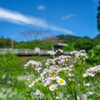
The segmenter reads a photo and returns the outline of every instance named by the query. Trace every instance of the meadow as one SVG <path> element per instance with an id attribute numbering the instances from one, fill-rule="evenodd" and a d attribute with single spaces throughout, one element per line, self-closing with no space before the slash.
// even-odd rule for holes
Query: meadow
<path id="1" fill-rule="evenodd" d="M 0 54 L 0 100 L 97 100 L 95 99 L 100 100 L 100 90 L 99 92 L 100 84 L 100 47 L 99 45 L 88 51 L 88 53 L 84 50 L 76 51 L 72 51 L 70 55 L 63 55 L 63 50 L 59 49 L 54 52 L 55 51 L 49 51 L 47 52 L 51 55 L 48 57 L 35 57 L 29 58 L 25 60 L 20 60 L 18 56 L 8 53 L 5 55 Z"/>

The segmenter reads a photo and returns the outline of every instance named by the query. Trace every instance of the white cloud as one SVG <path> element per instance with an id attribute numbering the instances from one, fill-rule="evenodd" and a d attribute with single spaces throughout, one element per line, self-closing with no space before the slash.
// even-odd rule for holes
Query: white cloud
<path id="1" fill-rule="evenodd" d="M 41 25 L 40 26 L 46 23 L 44 22 L 46 21 L 33 17 L 31 17 L 25 16 L 17 12 L 11 11 L 1 8 L 0 9 L 0 18 L 1 20 L 5 20 L 11 22 L 22 24 L 28 24 L 39 25 L 37 26 Z"/>
<path id="2" fill-rule="evenodd" d="M 69 19 L 71 17 L 76 16 L 72 14 L 70 14 L 61 18 L 62 20 Z"/>
<path id="3" fill-rule="evenodd" d="M 6 21 L 18 24 L 24 24 L 38 26 L 45 28 L 48 28 L 52 30 L 64 33 L 71 34 L 75 34 L 71 31 L 66 29 L 61 28 L 51 25 L 50 25 L 44 20 L 38 18 L 26 16 L 17 12 L 11 11 L 1 8 L 0 9 L 0 20 L 5 21 Z"/>
<path id="4" fill-rule="evenodd" d="M 45 6 L 41 5 L 36 8 L 39 10 L 45 10 Z"/>

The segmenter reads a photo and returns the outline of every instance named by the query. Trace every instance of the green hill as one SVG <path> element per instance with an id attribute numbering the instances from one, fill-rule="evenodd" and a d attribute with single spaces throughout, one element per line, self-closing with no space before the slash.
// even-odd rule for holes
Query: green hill
<path id="1" fill-rule="evenodd" d="M 79 37 L 71 35 L 60 35 L 55 37 L 55 38 L 53 37 L 49 39 L 37 40 L 30 41 L 24 42 L 25 41 L 21 42 L 18 42 L 14 41 L 14 48 L 21 48 L 34 49 L 35 47 L 39 47 L 41 49 L 46 49 L 51 50 L 53 45 L 54 44 L 60 42 L 68 44 L 68 47 L 65 47 L 62 49 L 67 50 L 72 50 L 76 49 L 77 50 L 84 49 L 88 51 L 90 49 L 91 49 L 97 45 L 99 45 L 100 43 L 100 34 L 98 35 L 94 38 L 92 39 L 86 36 L 84 37 Z M 0 40 L 0 48 L 11 48 L 11 39 L 7 38 L 5 38 L 1 37 Z"/>

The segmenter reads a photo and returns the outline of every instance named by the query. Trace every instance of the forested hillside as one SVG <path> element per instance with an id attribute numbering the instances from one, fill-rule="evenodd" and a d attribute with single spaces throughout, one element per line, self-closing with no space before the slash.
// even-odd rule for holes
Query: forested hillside
<path id="1" fill-rule="evenodd" d="M 90 49 L 91 49 L 97 45 L 99 45 L 100 43 L 100 35 L 98 35 L 94 38 L 92 39 L 88 37 L 80 37 L 69 35 L 61 35 L 47 39 L 40 40 L 36 40 L 24 42 L 18 42 L 14 41 L 14 48 L 25 48 L 34 49 L 35 47 L 39 47 L 41 49 L 46 49 L 50 50 L 52 49 L 52 45 L 56 43 L 60 42 L 68 44 L 68 47 L 65 47 L 62 49 L 67 50 L 72 50 L 76 49 L 79 50 L 84 49 L 88 51 Z M 11 48 L 11 39 L 6 38 L 6 39 L 2 37 L 0 39 L 0 48 Z"/>

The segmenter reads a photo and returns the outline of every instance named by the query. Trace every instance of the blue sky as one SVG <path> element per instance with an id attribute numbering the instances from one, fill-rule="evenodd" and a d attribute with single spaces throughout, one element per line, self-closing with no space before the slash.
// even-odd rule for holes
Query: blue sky
<path id="1" fill-rule="evenodd" d="M 82 37 L 84 36 L 88 36 L 92 38 L 99 34 L 97 28 L 97 8 L 98 4 L 97 0 L 0 0 L 0 37 L 2 36 L 6 38 L 11 38 L 12 36 L 14 40 L 19 41 L 28 40 L 22 36 L 21 35 L 20 33 L 31 29 L 36 30 L 42 30 L 46 31 L 48 30 L 50 31 L 48 34 L 42 35 L 37 36 L 38 39 L 41 39 L 47 36 L 54 36 L 62 34 L 66 35 L 69 34 Z M 31 36 L 30 37 L 31 39 Z"/>

